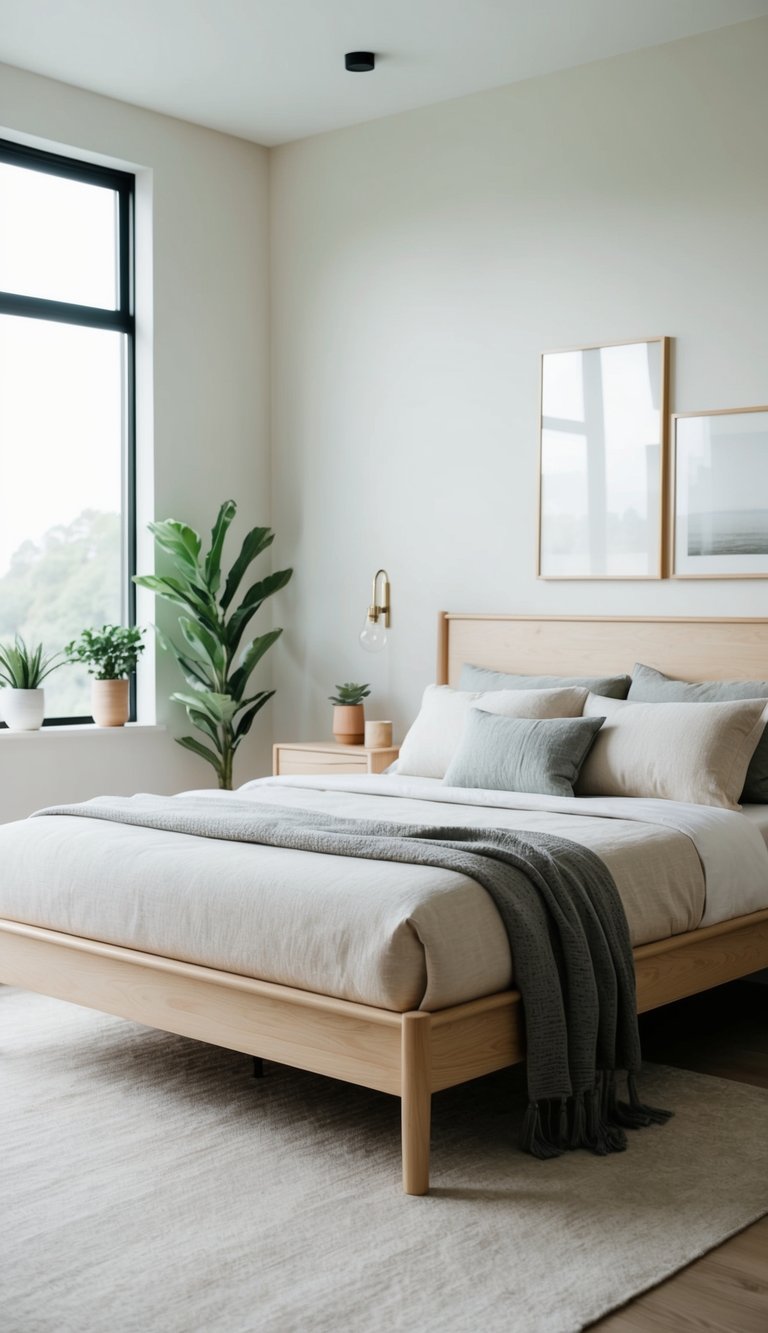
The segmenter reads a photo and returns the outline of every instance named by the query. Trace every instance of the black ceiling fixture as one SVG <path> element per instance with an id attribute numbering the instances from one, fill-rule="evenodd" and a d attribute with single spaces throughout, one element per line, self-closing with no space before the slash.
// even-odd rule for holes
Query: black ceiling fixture
<path id="1" fill-rule="evenodd" d="M 375 67 L 375 54 L 371 52 L 363 51 L 345 53 L 345 67 L 347 71 L 354 72 L 367 72 L 372 71 Z"/>

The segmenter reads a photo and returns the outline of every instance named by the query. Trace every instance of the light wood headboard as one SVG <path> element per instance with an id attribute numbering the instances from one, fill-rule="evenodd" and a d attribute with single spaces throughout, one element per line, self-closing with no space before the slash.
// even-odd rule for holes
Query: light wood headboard
<path id="1" fill-rule="evenodd" d="M 638 660 L 673 677 L 690 680 L 745 679 L 768 680 L 768 619 L 725 617 L 607 617 L 459 614 L 442 612 L 439 616 L 437 682 L 457 686 L 463 663 L 470 663 L 503 671 L 563 675 L 597 675 L 630 673 Z"/>

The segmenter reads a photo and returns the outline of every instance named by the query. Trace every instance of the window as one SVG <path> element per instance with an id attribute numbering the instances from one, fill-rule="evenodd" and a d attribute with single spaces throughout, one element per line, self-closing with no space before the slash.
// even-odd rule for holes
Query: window
<path id="1" fill-rule="evenodd" d="M 0 141 L 0 641 L 19 633 L 29 642 L 43 641 L 47 651 L 58 651 L 83 629 L 108 623 L 134 623 L 135 521 L 134 480 L 134 340 L 132 238 L 134 178 L 129 174 Z M 47 722 L 89 721 L 89 687 L 86 672 L 67 665 L 45 681 Z"/>

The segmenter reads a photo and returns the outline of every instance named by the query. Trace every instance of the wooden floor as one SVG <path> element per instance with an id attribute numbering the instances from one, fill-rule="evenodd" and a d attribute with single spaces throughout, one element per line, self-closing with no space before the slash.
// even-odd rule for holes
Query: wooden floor
<path id="1" fill-rule="evenodd" d="M 592 1326 L 593 1333 L 765 1333 L 768 1329 L 768 1216 L 637 1300 Z M 768 985 L 735 983 L 644 1015 L 641 1022 L 644 1055 L 647 1059 L 768 1088 Z"/>

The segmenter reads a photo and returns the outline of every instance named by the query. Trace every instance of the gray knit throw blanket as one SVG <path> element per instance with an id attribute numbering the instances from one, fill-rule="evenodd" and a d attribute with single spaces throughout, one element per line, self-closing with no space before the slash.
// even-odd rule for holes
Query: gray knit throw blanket
<path id="1" fill-rule="evenodd" d="M 596 854 L 574 842 L 538 832 L 514 833 L 497 829 L 420 825 L 342 818 L 312 811 L 271 806 L 266 809 L 236 798 L 214 801 L 204 798 L 139 796 L 125 799 L 104 797 L 78 805 L 54 807 L 37 813 L 44 815 L 75 815 L 201 836 L 335 855 L 432 866 L 454 871 L 479 883 L 493 898 L 508 935 L 525 1016 L 529 1102 L 523 1124 L 521 1147 L 539 1158 L 556 1156 L 566 1149 L 583 1147 L 601 1155 L 626 1148 L 625 1130 L 664 1122 L 671 1113 L 642 1104 L 634 1080 L 641 1063 L 632 950 L 625 913 L 613 878 Z M 617 1099 L 616 1074 L 627 1072 L 628 1100 Z"/>

